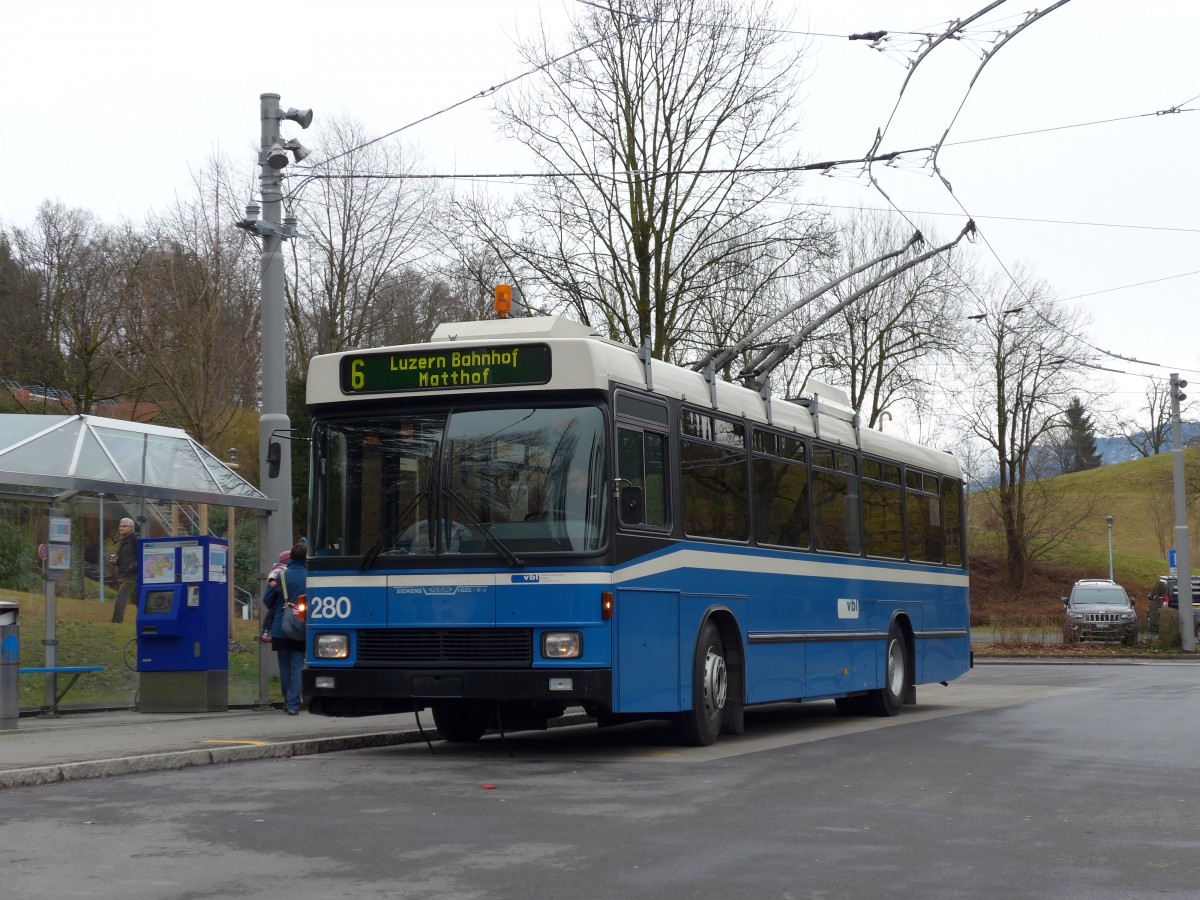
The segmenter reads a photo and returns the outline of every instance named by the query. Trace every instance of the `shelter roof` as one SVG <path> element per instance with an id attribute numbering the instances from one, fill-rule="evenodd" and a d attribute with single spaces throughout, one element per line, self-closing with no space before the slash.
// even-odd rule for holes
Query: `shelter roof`
<path id="1" fill-rule="evenodd" d="M 66 491 L 89 491 L 235 507 L 274 510 L 279 506 L 180 429 L 87 415 L 38 415 L 0 414 L 0 484 Z"/>

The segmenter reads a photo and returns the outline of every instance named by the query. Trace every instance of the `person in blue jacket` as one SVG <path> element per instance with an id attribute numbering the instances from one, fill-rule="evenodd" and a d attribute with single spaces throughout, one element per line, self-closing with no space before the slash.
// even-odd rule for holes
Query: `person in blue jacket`
<path id="1" fill-rule="evenodd" d="M 288 638 L 283 631 L 283 611 L 287 605 L 294 605 L 306 591 L 306 568 L 307 544 L 298 541 L 292 548 L 289 562 L 281 574 L 278 585 L 263 598 L 271 614 L 271 647 L 277 654 L 280 676 L 280 685 L 288 715 L 297 715 L 301 710 L 301 671 L 303 667 L 306 647 L 304 642 Z"/>

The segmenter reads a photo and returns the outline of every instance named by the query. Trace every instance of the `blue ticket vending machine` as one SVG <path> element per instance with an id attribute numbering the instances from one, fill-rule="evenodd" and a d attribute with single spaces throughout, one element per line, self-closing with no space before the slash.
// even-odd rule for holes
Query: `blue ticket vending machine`
<path id="1" fill-rule="evenodd" d="M 227 542 L 209 537 L 151 538 L 139 540 L 139 564 L 137 617 L 137 665 L 140 681 L 138 708 L 143 712 L 207 712 L 228 710 L 228 579 L 230 575 Z"/>

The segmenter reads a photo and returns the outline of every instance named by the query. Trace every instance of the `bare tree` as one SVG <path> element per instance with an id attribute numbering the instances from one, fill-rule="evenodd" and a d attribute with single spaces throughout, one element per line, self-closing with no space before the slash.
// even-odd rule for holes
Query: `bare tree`
<path id="1" fill-rule="evenodd" d="M 237 203 L 246 193 L 222 158 L 216 157 L 193 175 L 194 196 L 178 200 L 164 212 L 148 220 L 143 252 L 131 261 L 123 318 L 126 337 L 137 356 L 127 368 L 132 382 L 146 384 L 167 415 L 202 444 L 219 449 L 243 407 L 258 405 L 258 251 L 252 241 L 229 223 L 242 218 Z"/>
<path id="2" fill-rule="evenodd" d="M 798 173 L 770 169 L 796 161 L 780 156 L 783 139 L 795 133 L 796 85 L 803 51 L 790 50 L 768 7 L 729 0 L 603 0 L 580 6 L 568 40 L 579 52 L 560 56 L 544 33 L 520 47 L 527 62 L 546 69 L 544 78 L 502 98 L 497 108 L 504 133 L 531 149 L 545 177 L 519 195 L 506 216 L 481 201 L 461 205 L 466 220 L 499 257 L 516 260 L 550 307 L 569 309 L 584 322 L 603 328 L 613 338 L 638 345 L 649 341 L 654 358 L 681 360 L 728 337 L 776 284 L 804 269 L 812 255 L 830 246 L 825 217 L 797 202 Z"/>
<path id="3" fill-rule="evenodd" d="M 292 280 L 288 283 L 286 300 L 296 368 L 303 369 L 313 355 L 383 343 L 394 328 L 398 304 L 413 293 L 410 280 L 432 253 L 437 196 L 431 182 L 406 180 L 403 176 L 414 164 L 394 143 L 369 141 L 361 125 L 344 117 L 328 123 L 320 145 L 314 145 L 312 157 L 327 159 L 313 169 L 317 178 L 303 189 L 293 207 L 307 238 L 288 245 L 295 256 Z"/>
<path id="4" fill-rule="evenodd" d="M 988 446 L 998 471 L 997 487 L 987 495 L 1003 525 L 1007 578 L 1014 587 L 1024 584 L 1029 562 L 1065 539 L 1091 511 L 1086 502 L 1065 504 L 1055 499 L 1063 497 L 1038 488 L 1033 465 L 1039 444 L 1062 422 L 1065 410 L 1079 390 L 1078 379 L 1083 367 L 1083 346 L 1078 339 L 1079 316 L 1051 299 L 1046 285 L 1019 269 L 1015 281 L 996 277 L 984 292 L 969 350 L 963 361 L 968 387 L 964 395 L 966 419 L 974 435 Z"/>
<path id="5" fill-rule="evenodd" d="M 118 336 L 119 258 L 117 233 L 101 224 L 90 212 L 47 201 L 40 205 L 31 228 L 14 230 L 14 244 L 19 259 L 29 277 L 25 283 L 37 296 L 24 298 L 38 306 L 43 334 L 54 349 L 58 365 L 42 367 L 47 387 L 66 392 L 70 399 L 68 404 L 74 411 L 90 412 L 96 400 L 111 397 L 119 384 L 114 367 L 120 358 L 120 348 L 114 340 Z M 45 408 L 50 394 L 43 392 L 38 402 Z"/>
<path id="6" fill-rule="evenodd" d="M 23 383 L 51 381 L 62 370 L 62 362 L 47 331 L 43 315 L 40 281 L 15 253 L 10 235 L 0 230 L 0 331 L 6 338 L 0 342 L 0 370 L 5 376 Z"/>
<path id="7" fill-rule="evenodd" d="M 832 319 L 812 340 L 807 350 L 815 376 L 845 386 L 855 409 L 859 410 L 869 428 L 878 426 L 884 413 L 904 401 L 920 406 L 928 395 L 930 377 L 938 360 L 946 360 L 957 347 L 962 328 L 964 277 L 955 273 L 951 254 L 941 254 L 900 274 L 865 294 Z M 852 270 L 904 243 L 907 234 L 890 218 L 860 212 L 843 227 L 841 253 L 829 270 L 833 275 Z M 830 303 L 838 303 L 873 280 L 893 263 L 881 263 L 839 284 L 831 293 Z"/>
<path id="8" fill-rule="evenodd" d="M 1126 440 L 1143 458 L 1160 454 L 1171 443 L 1171 401 L 1169 380 L 1151 379 L 1145 391 L 1145 403 L 1138 412 L 1144 417 L 1139 422 L 1136 418 L 1124 419 L 1119 422 L 1120 431 Z"/>

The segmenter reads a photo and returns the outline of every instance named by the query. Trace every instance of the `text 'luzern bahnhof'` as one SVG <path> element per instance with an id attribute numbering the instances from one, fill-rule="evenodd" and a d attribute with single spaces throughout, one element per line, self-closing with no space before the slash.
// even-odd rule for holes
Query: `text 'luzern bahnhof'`
<path id="1" fill-rule="evenodd" d="M 548 383 L 551 371 L 549 348 L 544 345 L 509 346 L 412 353 L 379 353 L 343 358 L 341 375 L 342 389 L 345 393 L 416 390 L 461 387 L 482 387 Z"/>

